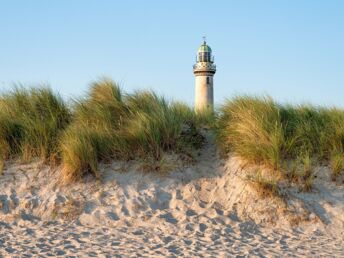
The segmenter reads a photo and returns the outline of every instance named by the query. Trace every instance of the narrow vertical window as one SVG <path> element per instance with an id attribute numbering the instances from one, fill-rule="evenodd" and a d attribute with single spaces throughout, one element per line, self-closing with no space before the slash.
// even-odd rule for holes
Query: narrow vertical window
<path id="1" fill-rule="evenodd" d="M 209 84 L 210 84 L 210 78 L 208 76 L 206 79 L 206 83 Z"/>

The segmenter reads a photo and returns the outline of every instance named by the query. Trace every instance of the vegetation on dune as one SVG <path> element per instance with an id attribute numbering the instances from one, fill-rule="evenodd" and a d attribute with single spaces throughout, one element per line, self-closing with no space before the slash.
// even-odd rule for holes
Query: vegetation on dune
<path id="1" fill-rule="evenodd" d="M 135 159 L 148 160 L 147 165 L 156 161 L 157 167 L 168 167 L 164 163 L 164 153 L 171 152 L 190 155 L 193 151 L 201 146 L 203 139 L 199 131 L 199 125 L 208 121 L 210 116 L 202 115 L 196 115 L 186 104 L 175 102 L 170 102 L 150 91 L 137 92 L 133 94 L 123 94 L 118 86 L 110 80 L 105 79 L 92 84 L 89 93 L 85 98 L 76 100 L 71 110 L 62 99 L 48 88 L 38 88 L 26 89 L 22 87 L 15 88 L 11 91 L 0 96 L 0 167 L 2 168 L 6 159 L 20 157 L 24 162 L 36 157 L 46 161 L 61 161 L 63 166 L 63 177 L 65 181 L 70 181 L 80 178 L 84 172 L 89 171 L 98 176 L 98 163 L 115 158 L 124 160 Z"/>
<path id="2" fill-rule="evenodd" d="M 4 161 L 8 158 L 18 156 L 24 161 L 28 161 L 36 157 L 40 158 L 45 161 L 58 158 L 58 142 L 62 131 L 68 124 L 71 118 L 71 114 L 67 106 L 60 96 L 53 93 L 51 89 L 47 88 L 39 88 L 25 89 L 22 87 L 17 87 L 12 91 L 0 96 L 0 162 L 2 168 Z"/>
<path id="3" fill-rule="evenodd" d="M 165 152 L 186 153 L 201 146 L 202 138 L 198 130 L 195 115 L 186 105 L 179 103 L 170 103 L 163 98 L 150 91 L 137 92 L 133 94 L 123 94 L 118 86 L 110 80 L 102 80 L 92 84 L 88 96 L 76 102 L 73 122 L 65 132 L 60 144 L 62 153 L 63 175 L 65 181 L 72 181 L 81 177 L 87 170 L 98 176 L 98 162 L 113 158 L 120 159 L 152 159 L 160 162 Z"/>
<path id="4" fill-rule="evenodd" d="M 220 110 L 216 131 L 218 143 L 224 152 L 232 151 L 252 164 L 262 165 L 269 168 L 279 176 L 282 174 L 293 181 L 302 182 L 303 190 L 310 190 L 314 178 L 313 167 L 313 160 L 325 162 L 329 160 L 335 177 L 340 174 L 343 168 L 344 150 L 344 111 L 332 108 L 320 108 L 308 105 L 295 106 L 278 104 L 269 97 L 258 97 L 242 96 L 227 101 Z M 302 171 L 297 171 L 300 166 Z"/>
<path id="5" fill-rule="evenodd" d="M 257 170 L 252 173 L 254 174 L 248 176 L 247 178 L 251 185 L 258 193 L 261 197 L 272 197 L 277 196 L 283 199 L 285 196 L 285 194 L 278 184 L 277 180 L 273 178 L 269 178 L 265 177 L 261 171 Z"/>
<path id="6" fill-rule="evenodd" d="M 333 152 L 330 158 L 330 164 L 332 171 L 332 180 L 336 180 L 336 179 L 342 172 L 344 168 L 344 157 L 342 153 L 338 152 L 339 153 Z"/>
<path id="7" fill-rule="evenodd" d="M 276 169 L 280 167 L 283 150 L 287 147 L 283 132 L 280 113 L 278 105 L 271 98 L 264 98 L 246 97 L 238 97 L 227 101 L 222 107 L 219 115 L 217 132 L 218 142 L 221 148 L 226 151 L 233 151 L 240 156 L 244 157 L 248 161 L 254 163 L 258 163 L 266 165 Z"/>
<path id="8" fill-rule="evenodd" d="M 69 182 L 78 179 L 87 171 L 99 176 L 98 163 L 113 159 L 128 160 L 132 159 L 141 160 L 145 167 L 149 166 L 153 170 L 163 170 L 171 166 L 166 163 L 166 152 L 192 156 L 193 151 L 200 148 L 204 140 L 200 132 L 201 127 L 215 129 L 218 144 L 223 152 L 233 152 L 253 164 L 263 166 L 274 172 L 276 180 L 285 179 L 289 182 L 300 184 L 303 190 L 310 190 L 315 176 L 313 169 L 316 162 L 327 162 L 331 168 L 333 181 L 341 174 L 344 168 L 344 110 L 333 108 L 323 108 L 306 105 L 295 106 L 289 105 L 281 105 L 268 97 L 258 97 L 242 96 L 227 100 L 217 113 L 212 112 L 196 113 L 188 106 L 179 102 L 170 102 L 150 91 L 143 91 L 126 94 L 112 80 L 105 79 L 92 83 L 87 96 L 75 101 L 71 109 L 57 94 L 48 88 L 38 88 L 26 89 L 18 86 L 11 91 L 0 95 L 0 168 L 2 168 L 6 159 L 18 157 L 25 161 L 29 161 L 33 158 L 39 158 L 45 161 L 58 161 L 62 163 L 62 174 L 65 181 Z M 259 175 L 256 185 L 272 185 L 272 181 L 266 181 Z"/>

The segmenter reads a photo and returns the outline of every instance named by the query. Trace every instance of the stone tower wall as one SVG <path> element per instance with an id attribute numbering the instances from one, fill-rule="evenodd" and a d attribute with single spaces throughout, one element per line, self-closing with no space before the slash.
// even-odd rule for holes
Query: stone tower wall
<path id="1" fill-rule="evenodd" d="M 195 76 L 195 111 L 200 111 L 206 109 L 213 109 L 214 102 L 213 87 L 213 74 L 199 74 Z"/>

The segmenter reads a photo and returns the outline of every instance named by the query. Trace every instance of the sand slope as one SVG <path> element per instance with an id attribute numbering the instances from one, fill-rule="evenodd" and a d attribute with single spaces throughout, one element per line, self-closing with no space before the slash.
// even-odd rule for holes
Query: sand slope
<path id="1" fill-rule="evenodd" d="M 180 166 L 171 173 L 161 176 L 151 173 L 142 173 L 135 162 L 124 163 L 116 162 L 102 167 L 103 178 L 98 182 L 90 177 L 81 183 L 63 187 L 58 186 L 58 169 L 53 170 L 39 163 L 32 163 L 28 165 L 8 164 L 3 176 L 0 177 L 0 255 L 12 257 L 18 255 L 47 256 L 64 255 L 104 257 L 109 256 L 187 256 L 222 257 L 234 255 L 255 255 L 274 256 L 287 255 L 312 257 L 321 255 L 344 256 L 344 187 L 331 182 L 326 168 L 317 168 L 318 175 L 315 192 L 306 194 L 300 193 L 295 189 L 291 189 L 288 206 L 276 199 L 261 199 L 245 180 L 245 171 L 234 156 L 225 161 L 219 158 L 210 140 L 201 153 L 195 165 L 186 167 Z M 296 227 L 295 221 L 300 222 Z"/>

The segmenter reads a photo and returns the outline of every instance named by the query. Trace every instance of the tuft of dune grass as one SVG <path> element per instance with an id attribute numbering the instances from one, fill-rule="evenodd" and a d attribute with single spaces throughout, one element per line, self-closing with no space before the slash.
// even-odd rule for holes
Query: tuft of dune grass
<path id="1" fill-rule="evenodd" d="M 245 97 L 237 97 L 232 100 L 227 100 L 220 110 L 220 115 L 218 121 L 217 135 L 219 145 L 226 151 L 232 151 L 246 160 L 253 163 L 265 165 L 277 170 L 280 167 L 283 149 L 285 146 L 285 141 L 279 108 L 277 104 L 270 98 L 266 97 L 262 98 L 243 96 Z"/>
<path id="2" fill-rule="evenodd" d="M 216 129 L 217 142 L 224 152 L 232 151 L 250 163 L 256 165 L 262 165 L 280 173 L 295 182 L 301 182 L 303 191 L 311 191 L 314 177 L 312 160 L 320 162 L 330 162 L 334 177 L 338 176 L 343 168 L 344 146 L 344 110 L 333 108 L 322 108 L 309 105 L 301 105 L 295 106 L 278 104 L 269 97 L 241 96 L 227 101 L 222 105 L 218 117 Z M 296 164 L 299 159 L 304 170 L 298 173 L 294 165 L 288 167 L 293 171 L 283 171 L 286 163 Z"/>
<path id="3" fill-rule="evenodd" d="M 8 158 L 18 156 L 24 161 L 29 161 L 33 158 L 39 158 L 45 161 L 58 158 L 58 144 L 61 133 L 71 120 L 71 114 L 66 104 L 59 95 L 53 93 L 51 89 L 46 87 L 27 89 L 20 87 L 16 87 L 10 92 L 0 95 L 0 162 L 2 168 L 4 161 Z"/>
<path id="4" fill-rule="evenodd" d="M 202 142 L 194 114 L 186 105 L 179 103 L 170 103 L 163 98 L 150 91 L 143 91 L 124 95 L 118 85 L 111 80 L 103 79 L 92 84 L 86 98 L 78 100 L 75 105 L 74 120 L 64 133 L 60 143 L 62 155 L 63 175 L 63 181 L 69 182 L 79 179 L 84 173 L 90 172 L 99 177 L 98 162 L 114 159 L 150 159 L 161 161 L 164 154 L 169 152 L 182 153 L 191 151 L 198 148 Z"/>
<path id="5" fill-rule="evenodd" d="M 330 164 L 332 171 L 331 179 L 335 181 L 337 177 L 341 174 L 344 168 L 344 157 L 343 153 L 337 152 L 335 152 L 331 154 L 330 160 Z"/>

